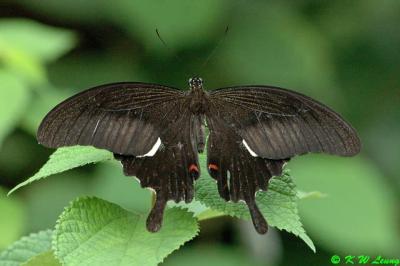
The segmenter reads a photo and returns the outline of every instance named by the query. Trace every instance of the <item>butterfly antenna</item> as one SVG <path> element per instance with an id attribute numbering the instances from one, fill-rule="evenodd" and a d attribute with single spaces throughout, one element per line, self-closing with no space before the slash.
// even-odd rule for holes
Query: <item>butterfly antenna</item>
<path id="1" fill-rule="evenodd" d="M 229 25 L 227 26 L 226 27 L 223 35 L 219 41 L 215 46 L 214 48 L 206 59 L 202 65 L 202 69 L 203 68 L 207 65 L 210 60 L 214 55 L 216 51 L 221 44 L 224 40 L 227 35 L 229 29 Z"/>
<path id="2" fill-rule="evenodd" d="M 159 39 L 162 43 L 167 49 L 169 52 L 173 54 L 175 58 L 179 61 L 182 61 L 180 57 L 170 48 L 161 36 L 157 28 L 155 30 L 157 35 Z"/>

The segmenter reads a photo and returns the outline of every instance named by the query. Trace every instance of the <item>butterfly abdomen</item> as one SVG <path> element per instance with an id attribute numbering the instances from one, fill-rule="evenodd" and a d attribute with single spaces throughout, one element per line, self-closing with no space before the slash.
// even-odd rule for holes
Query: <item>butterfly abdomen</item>
<path id="1" fill-rule="evenodd" d="M 205 121 L 205 117 L 201 115 L 194 115 L 192 121 L 191 129 L 192 133 L 192 140 L 196 142 L 192 144 L 194 149 L 198 149 L 196 150 L 201 154 L 204 150 L 206 142 Z"/>

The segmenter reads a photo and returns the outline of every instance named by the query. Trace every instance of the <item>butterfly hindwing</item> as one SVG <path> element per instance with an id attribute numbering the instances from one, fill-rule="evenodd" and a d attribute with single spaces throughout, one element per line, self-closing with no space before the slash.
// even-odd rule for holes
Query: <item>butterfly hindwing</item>
<path id="1" fill-rule="evenodd" d="M 357 154 L 360 149 L 360 142 L 354 129 L 335 112 L 322 104 L 308 97 L 295 92 L 279 88 L 262 86 L 242 86 L 215 90 L 210 93 L 211 103 L 219 108 L 217 114 L 226 124 L 234 128 L 237 133 L 244 138 L 248 146 L 260 157 L 272 159 L 283 159 L 311 152 L 321 152 L 345 156 L 351 156 Z"/>
<path id="2" fill-rule="evenodd" d="M 160 147 L 154 155 L 150 157 L 120 156 L 115 156 L 122 162 L 125 174 L 129 176 L 135 175 L 140 181 L 142 187 L 152 188 L 156 193 L 156 200 L 147 220 L 147 229 L 153 232 L 158 231 L 161 227 L 164 209 L 168 200 L 191 202 L 194 196 L 194 181 L 200 176 L 200 169 L 198 161 L 196 136 L 194 134 L 198 128 L 192 128 L 198 123 L 195 123 L 196 117 L 191 114 L 186 110 L 177 121 L 171 122 L 163 132 L 160 138 L 162 143 Z"/>
<path id="3" fill-rule="evenodd" d="M 174 120 L 178 117 L 169 116 L 167 120 L 165 116 L 181 105 L 184 98 L 184 93 L 176 89 L 153 84 L 137 83 L 116 83 L 96 87 L 82 92 L 66 100 L 55 107 L 42 121 L 37 134 L 38 141 L 45 146 L 55 148 L 63 146 L 82 145 L 89 145 L 110 150 L 115 153 L 129 155 L 142 155 L 147 153 L 156 142 L 160 135 L 160 132 L 170 120 Z M 176 111 L 172 113 L 179 115 Z"/>
<path id="4" fill-rule="evenodd" d="M 210 129 L 210 133 L 207 144 L 207 164 L 210 175 L 217 180 L 217 185 L 220 196 L 227 201 L 237 202 L 241 200 L 245 201 L 250 211 L 253 223 L 256 229 L 260 233 L 266 233 L 268 226 L 255 201 L 255 195 L 260 190 L 267 190 L 269 179 L 273 176 L 277 176 L 281 175 L 283 166 L 286 160 L 271 160 L 252 156 L 243 143 L 243 139 L 219 117 L 211 112 L 207 117 L 207 123 Z"/>

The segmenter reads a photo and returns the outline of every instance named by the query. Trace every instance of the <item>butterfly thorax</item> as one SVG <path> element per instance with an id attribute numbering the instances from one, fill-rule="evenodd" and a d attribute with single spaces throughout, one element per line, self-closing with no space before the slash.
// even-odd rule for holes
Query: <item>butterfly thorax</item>
<path id="1" fill-rule="evenodd" d="M 189 79 L 189 83 L 190 89 L 189 93 L 190 99 L 190 110 L 195 114 L 204 114 L 206 111 L 207 93 L 204 91 L 203 86 L 203 82 L 201 78 L 199 77 L 194 77 Z"/>

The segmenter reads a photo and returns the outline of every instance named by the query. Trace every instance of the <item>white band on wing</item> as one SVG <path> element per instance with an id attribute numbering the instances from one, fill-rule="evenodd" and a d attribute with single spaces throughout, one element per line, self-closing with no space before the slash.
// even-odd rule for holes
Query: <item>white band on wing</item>
<path id="1" fill-rule="evenodd" d="M 248 145 L 244 139 L 242 140 L 244 141 L 242 141 L 244 145 L 251 155 L 251 156 L 255 157 L 259 157 L 258 156 Z"/>
<path id="2" fill-rule="evenodd" d="M 143 155 L 138 155 L 135 157 L 150 157 L 154 156 L 154 155 L 157 151 L 159 148 L 161 144 L 161 140 L 159 137 L 156 142 L 153 147 L 152 147 L 150 151 Z"/>

